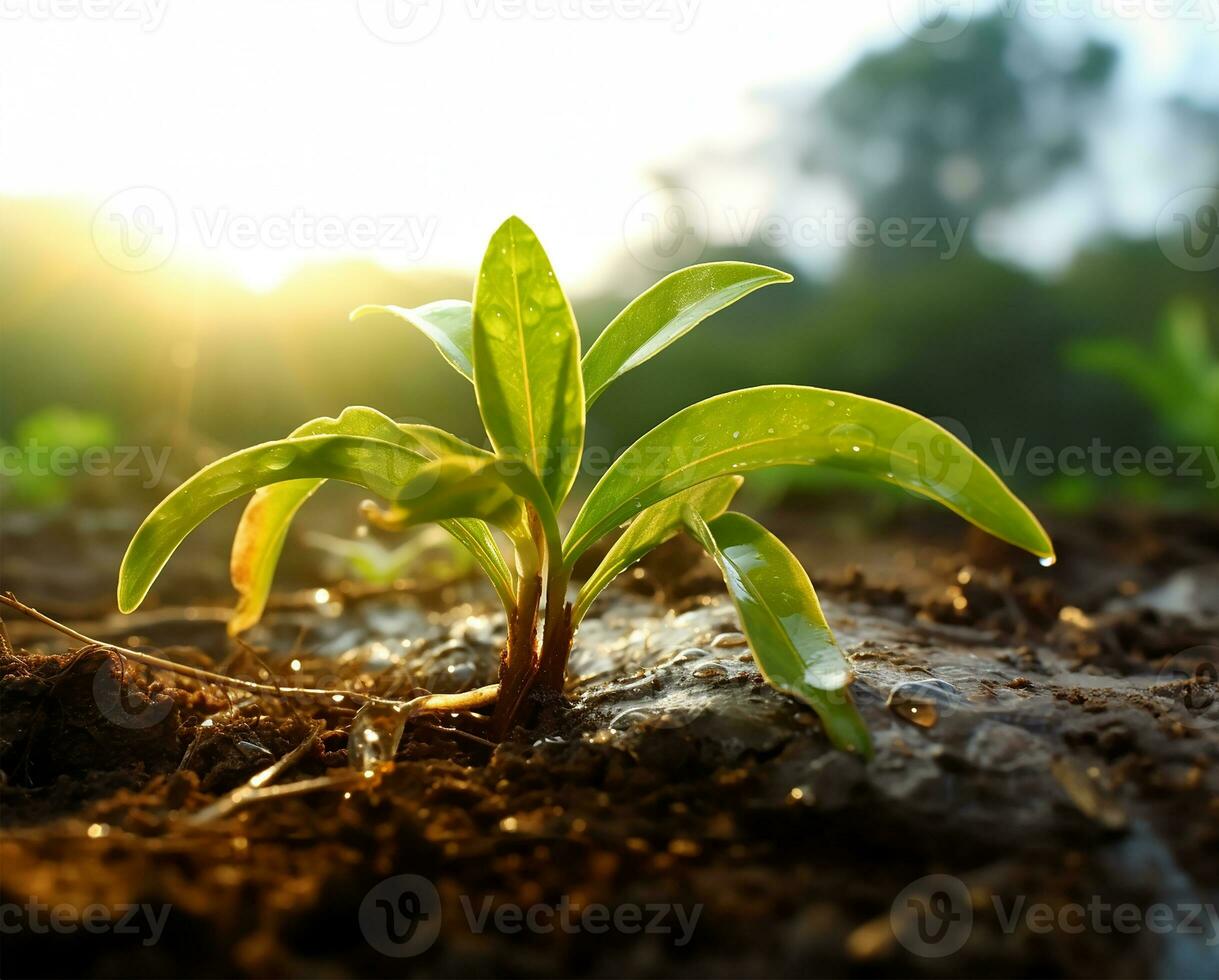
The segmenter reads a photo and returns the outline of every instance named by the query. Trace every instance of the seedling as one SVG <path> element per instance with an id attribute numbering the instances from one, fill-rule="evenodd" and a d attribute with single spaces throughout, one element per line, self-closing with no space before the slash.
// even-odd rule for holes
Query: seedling
<path id="1" fill-rule="evenodd" d="M 121 565 L 117 598 L 124 613 L 136 609 L 175 548 L 194 527 L 225 504 L 253 491 L 235 536 L 230 572 L 240 600 L 228 629 L 236 635 L 260 620 L 289 523 L 303 503 L 329 478 L 362 486 L 387 501 L 386 510 L 366 502 L 366 515 L 381 526 L 395 529 L 435 521 L 467 548 L 487 575 L 507 614 L 508 627 L 491 730 L 502 739 L 542 701 L 560 699 L 575 632 L 599 592 L 647 552 L 684 529 L 718 563 L 759 667 L 771 685 L 810 704 L 835 746 L 867 755 L 870 737 L 850 697 L 851 670 L 827 623 L 807 574 L 787 548 L 755 520 L 726 511 L 746 472 L 776 465 L 807 464 L 861 472 L 933 499 L 992 534 L 1052 562 L 1052 544 L 1035 517 L 964 444 L 936 424 L 902 408 L 853 394 L 800 386 L 764 386 L 715 396 L 682 410 L 640 438 L 616 459 L 588 495 L 564 537 L 558 517 L 575 481 L 583 453 L 586 413 L 609 386 L 712 315 L 763 286 L 792 281 L 784 272 L 749 263 L 719 262 L 693 266 L 667 276 L 625 307 L 583 356 L 571 306 L 536 235 L 514 216 L 493 235 L 478 274 L 473 303 L 450 299 L 414 309 L 366 305 L 351 317 L 390 313 L 424 333 L 454 369 L 472 382 L 492 452 L 426 425 L 398 423 L 370 408 L 348 408 L 338 417 L 309 421 L 285 439 L 242 450 L 205 467 L 168 496 L 137 530 Z M 591 575 L 573 591 L 572 569 L 589 548 L 621 527 L 626 528 Z"/>

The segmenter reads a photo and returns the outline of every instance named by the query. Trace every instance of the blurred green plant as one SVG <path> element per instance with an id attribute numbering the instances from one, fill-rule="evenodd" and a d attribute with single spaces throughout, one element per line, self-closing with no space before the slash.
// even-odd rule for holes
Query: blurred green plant
<path id="1" fill-rule="evenodd" d="M 92 450 L 108 450 L 116 442 L 116 430 L 110 419 L 100 414 L 81 411 L 65 405 L 51 405 L 21 419 L 14 427 L 12 444 L 0 445 L 0 457 L 4 462 L 3 488 L 12 503 L 34 508 L 54 508 L 71 499 L 73 483 L 80 474 L 82 456 Z"/>
<path id="2" fill-rule="evenodd" d="M 1068 361 L 1077 369 L 1100 374 L 1118 380 L 1135 392 L 1156 414 L 1164 431 L 1183 443 L 1202 446 L 1219 446 L 1219 359 L 1211 343 L 1202 306 L 1193 301 L 1179 301 L 1169 309 L 1161 322 L 1157 342 L 1150 349 L 1125 339 L 1101 339 L 1078 342 L 1068 349 Z"/>
<path id="3" fill-rule="evenodd" d="M 502 738 L 540 702 L 561 697 L 575 630 L 601 590 L 648 551 L 684 529 L 710 553 L 721 569 L 762 673 L 773 686 L 812 705 L 834 746 L 867 755 L 870 736 L 850 697 L 850 666 L 835 641 L 807 575 L 784 545 L 750 518 L 725 513 L 746 472 L 781 465 L 815 465 L 871 476 L 937 501 L 995 536 L 1053 561 L 1052 543 L 1034 516 L 969 448 L 938 425 L 909 411 L 874 399 L 809 386 L 767 385 L 711 397 L 678 412 L 627 447 L 595 485 L 563 538 L 557 518 L 583 459 L 587 409 L 609 385 L 683 336 L 709 316 L 764 286 L 792 280 L 785 272 L 742 262 L 707 263 L 674 272 L 637 297 L 607 326 L 582 359 L 575 317 L 538 238 L 519 218 L 510 218 L 494 234 L 483 259 L 472 304 L 454 300 L 417 309 L 361 307 L 351 317 L 388 312 L 427 334 L 453 368 L 472 382 L 492 453 L 429 426 L 396 422 L 369 407 L 301 425 L 289 438 L 238 452 L 206 467 L 165 498 L 137 531 L 119 569 L 118 602 L 124 613 L 137 608 L 176 547 L 195 526 L 225 504 L 255 490 L 233 541 L 232 578 L 241 598 L 229 630 L 236 632 L 258 622 L 289 524 L 300 506 L 329 478 L 368 488 L 390 503 L 388 511 L 366 503 L 368 519 L 390 530 L 436 521 L 466 547 L 488 575 L 508 615 L 508 637 L 501 659 L 493 731 Z M 626 529 L 574 597 L 568 595 L 574 565 L 591 546 L 624 525 Z M 507 558 L 491 529 L 505 534 L 511 550 Z M 930 476 L 931 460 L 953 464 Z"/>
<path id="4" fill-rule="evenodd" d="M 437 527 L 418 528 L 396 547 L 388 547 L 384 542 L 372 537 L 343 538 L 321 532 L 309 532 L 304 539 L 306 544 L 315 548 L 341 563 L 343 575 L 372 586 L 386 587 L 405 577 L 408 569 L 415 568 L 430 582 L 444 583 L 464 578 L 474 571 L 476 565 L 470 552 Z"/>

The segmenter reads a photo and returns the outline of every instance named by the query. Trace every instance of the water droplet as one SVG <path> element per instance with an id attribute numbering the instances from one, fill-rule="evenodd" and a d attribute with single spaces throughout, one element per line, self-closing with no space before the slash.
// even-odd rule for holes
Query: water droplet
<path id="1" fill-rule="evenodd" d="M 710 664 L 697 668 L 691 673 L 694 678 L 704 679 L 721 678 L 727 676 L 727 671 L 723 666 L 716 664 Z"/>
<path id="2" fill-rule="evenodd" d="M 886 703 L 888 708 L 901 719 L 919 727 L 928 728 L 935 726 L 943 714 L 961 698 L 959 690 L 947 682 L 937 679 L 903 682 L 893 688 Z"/>
<path id="3" fill-rule="evenodd" d="M 734 440 L 739 439 L 740 435 L 741 434 L 739 430 L 732 432 L 732 437 Z"/>
<path id="4" fill-rule="evenodd" d="M 240 477 L 232 476 L 220 476 L 215 478 L 214 482 L 209 489 L 213 493 L 217 495 L 222 495 L 247 489 L 247 485 Z"/>
<path id="5" fill-rule="evenodd" d="M 401 741 L 406 719 L 404 705 L 393 706 L 371 702 L 364 705 L 353 719 L 348 741 L 349 763 L 352 769 L 367 772 L 378 764 L 392 760 Z"/>
<path id="6" fill-rule="evenodd" d="M 827 435 L 835 454 L 846 456 L 862 456 L 871 452 L 875 447 L 875 435 L 871 430 L 864 426 L 854 423 L 843 423 L 832 428 Z"/>
<path id="7" fill-rule="evenodd" d="M 278 446 L 264 452 L 260 458 L 260 462 L 263 467 L 275 471 L 282 470 L 291 464 L 297 457 L 297 450 L 290 446 Z"/>
<path id="8" fill-rule="evenodd" d="M 1047 557 L 1043 557 L 1039 559 L 1039 564 L 1043 567 L 1053 567 L 1056 563 L 1056 556 L 1049 556 Z"/>
<path id="9" fill-rule="evenodd" d="M 703 648 L 697 647 L 688 647 L 680 650 L 672 656 L 668 663 L 672 665 L 692 663 L 702 663 L 708 658 L 709 652 Z"/>
<path id="10" fill-rule="evenodd" d="M 1057 757 L 1050 762 L 1050 771 L 1080 811 L 1109 829 L 1119 830 L 1127 826 L 1129 818 L 1120 801 L 1102 777 L 1101 771 L 1094 767 L 1086 769 L 1078 763 L 1065 757 Z"/>

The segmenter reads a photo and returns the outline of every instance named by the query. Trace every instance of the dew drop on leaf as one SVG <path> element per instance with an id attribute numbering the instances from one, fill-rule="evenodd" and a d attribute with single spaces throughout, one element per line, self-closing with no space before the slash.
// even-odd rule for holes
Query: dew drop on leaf
<path id="1" fill-rule="evenodd" d="M 854 423 L 843 423 L 832 428 L 827 435 L 836 455 L 848 456 L 869 454 L 875 447 L 875 437 L 871 430 L 864 426 Z"/>
<path id="2" fill-rule="evenodd" d="M 264 467 L 271 470 L 282 470 L 291 464 L 296 458 L 297 454 L 295 448 L 288 446 L 281 446 L 267 451 L 263 456 L 261 462 Z"/>

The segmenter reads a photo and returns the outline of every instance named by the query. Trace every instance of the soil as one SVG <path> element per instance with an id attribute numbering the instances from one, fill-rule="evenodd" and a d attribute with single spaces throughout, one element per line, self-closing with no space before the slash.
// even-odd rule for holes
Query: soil
<path id="1" fill-rule="evenodd" d="M 0 659 L 0 972 L 5 976 L 928 976 L 1219 977 L 1219 705 L 1219 519 L 1197 515 L 1108 515 L 1057 522 L 1060 562 L 1053 569 L 935 518 L 860 539 L 841 516 L 787 511 L 770 523 L 805 559 L 856 674 L 855 697 L 875 736 L 871 762 L 830 750 L 813 712 L 764 684 L 712 566 L 680 540 L 664 547 L 605 594 L 577 637 L 567 700 L 504 744 L 490 745 L 467 718 L 411 722 L 391 765 L 364 779 L 349 761 L 353 706 L 255 698 L 124 663 L 101 647 L 80 648 L 35 623 L 4 615 L 14 651 Z M 239 676 L 401 696 L 417 690 L 458 691 L 493 681 L 504 624 L 475 583 L 365 590 L 338 583 L 280 595 L 246 646 L 225 639 L 222 579 L 213 566 L 185 562 L 157 592 L 170 604 L 125 618 L 108 611 L 114 548 L 126 529 L 102 521 L 87 530 L 35 524 L 7 530 L 3 587 L 91 636 Z M 276 783 L 330 776 L 333 785 L 201 820 L 199 812 L 305 742 L 307 748 Z M 1138 922 L 1129 928 L 1110 913 L 1127 902 Z M 58 584 L 45 576 L 55 561 L 70 569 Z"/>

